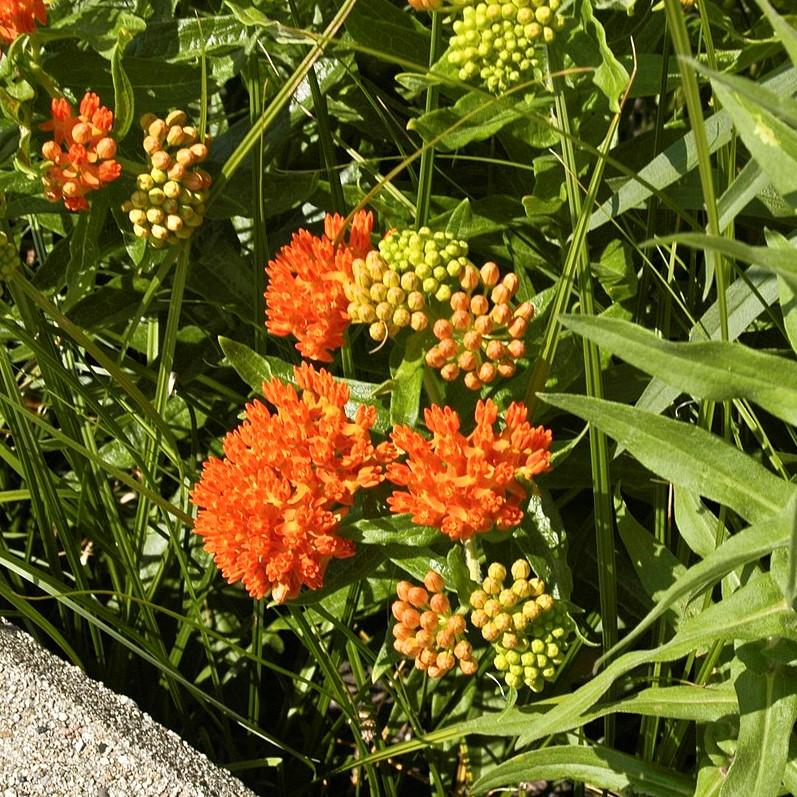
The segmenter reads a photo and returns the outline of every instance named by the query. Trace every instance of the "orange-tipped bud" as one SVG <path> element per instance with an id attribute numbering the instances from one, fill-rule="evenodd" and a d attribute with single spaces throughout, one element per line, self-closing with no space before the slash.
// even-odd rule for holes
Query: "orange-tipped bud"
<path id="1" fill-rule="evenodd" d="M 447 649 L 438 653 L 436 660 L 436 664 L 439 669 L 444 672 L 447 672 L 454 667 L 456 663 L 456 659 L 453 653 Z"/>
<path id="2" fill-rule="evenodd" d="M 72 137 L 75 143 L 83 145 L 89 144 L 92 138 L 92 128 L 90 124 L 80 122 L 74 125 L 72 129 Z"/>
<path id="3" fill-rule="evenodd" d="M 502 325 L 507 324 L 512 317 L 512 311 L 508 304 L 504 303 L 495 305 L 490 315 L 494 322 L 498 325 Z"/>
<path id="4" fill-rule="evenodd" d="M 455 381 L 459 375 L 460 370 L 456 363 L 448 363 L 440 369 L 440 376 L 446 381 Z"/>
<path id="5" fill-rule="evenodd" d="M 424 330 L 428 325 L 428 317 L 423 311 L 416 311 L 411 314 L 410 321 L 410 325 L 413 330 L 417 332 Z"/>
<path id="6" fill-rule="evenodd" d="M 446 627 L 439 631 L 438 632 L 435 639 L 436 644 L 439 649 L 445 649 L 453 647 L 455 643 L 455 635 Z"/>
<path id="7" fill-rule="evenodd" d="M 427 605 L 429 597 L 427 592 L 424 588 L 417 586 L 412 586 L 408 592 L 408 600 L 411 605 L 417 608 L 420 608 Z"/>
<path id="8" fill-rule="evenodd" d="M 435 611 L 427 610 L 422 613 L 420 619 L 421 627 L 425 630 L 432 632 L 436 630 L 439 624 L 439 616 Z"/>
<path id="9" fill-rule="evenodd" d="M 517 276 L 514 272 L 510 272 L 503 277 L 501 284 L 506 288 L 509 293 L 510 298 L 514 296 L 518 289 L 519 285 L 519 280 Z"/>
<path id="10" fill-rule="evenodd" d="M 479 273 L 475 266 L 469 264 L 463 270 L 460 275 L 460 285 L 465 292 L 470 292 L 474 290 L 478 287 L 480 279 Z"/>
<path id="11" fill-rule="evenodd" d="M 424 584 L 427 590 L 434 593 L 440 593 L 445 587 L 445 582 L 442 576 L 434 570 L 429 570 L 424 578 Z"/>
<path id="12" fill-rule="evenodd" d="M 406 580 L 402 580 L 397 583 L 396 588 L 396 592 L 401 601 L 408 601 L 408 596 L 409 590 L 414 586 L 411 582 Z"/>
<path id="13" fill-rule="evenodd" d="M 412 636 L 413 632 L 412 630 L 402 623 L 396 623 L 393 627 L 392 632 L 394 637 L 398 640 L 403 641 Z"/>
<path id="14" fill-rule="evenodd" d="M 484 264 L 480 270 L 480 274 L 482 281 L 486 287 L 491 288 L 497 284 L 500 278 L 500 272 L 496 263 L 491 261 Z"/>
<path id="15" fill-rule="evenodd" d="M 147 129 L 148 136 L 156 140 L 160 143 L 162 143 L 167 134 L 168 126 L 164 120 L 157 118 L 155 118 L 150 124 Z"/>
<path id="16" fill-rule="evenodd" d="M 482 384 L 475 372 L 469 372 L 465 374 L 464 383 L 467 388 L 471 390 L 479 390 L 482 386 Z"/>
<path id="17" fill-rule="evenodd" d="M 484 362 L 478 371 L 478 377 L 483 383 L 490 384 L 495 379 L 496 373 L 496 368 L 491 362 Z"/>
<path id="18" fill-rule="evenodd" d="M 158 169 L 167 170 L 172 166 L 172 158 L 165 150 L 158 150 L 160 151 L 153 152 L 151 156 L 151 161 L 153 166 Z"/>
<path id="19" fill-rule="evenodd" d="M 117 149 L 117 145 L 115 140 L 109 137 L 104 137 L 97 142 L 95 149 L 99 158 L 104 159 L 111 159 L 116 155 Z"/>
<path id="20" fill-rule="evenodd" d="M 470 309 L 473 314 L 477 316 L 487 314 L 489 307 L 489 302 L 485 296 L 478 294 L 471 298 L 470 305 Z"/>
<path id="21" fill-rule="evenodd" d="M 425 354 L 425 361 L 428 366 L 434 369 L 439 369 L 445 364 L 447 359 L 440 350 L 439 346 L 434 346 Z"/>
<path id="22" fill-rule="evenodd" d="M 488 616 L 482 609 L 477 609 L 471 613 L 471 623 L 477 628 L 482 628 L 488 623 L 490 618 Z"/>
<path id="23" fill-rule="evenodd" d="M 55 141 L 49 140 L 44 143 L 42 147 L 42 154 L 45 159 L 49 161 L 56 162 L 61 154 L 62 150 Z"/>
<path id="24" fill-rule="evenodd" d="M 460 614 L 453 614 L 448 620 L 446 626 L 446 630 L 455 635 L 455 636 L 464 633 L 466 626 L 466 621 L 464 616 Z"/>
<path id="25" fill-rule="evenodd" d="M 453 332 L 452 324 L 447 319 L 438 319 L 433 326 L 433 333 L 437 339 L 441 341 L 452 338 Z"/>
<path id="26" fill-rule="evenodd" d="M 472 315 L 466 310 L 457 310 L 452 313 L 450 321 L 453 328 L 459 331 L 467 330 L 471 326 L 473 319 Z"/>
<path id="27" fill-rule="evenodd" d="M 522 339 L 525 334 L 528 324 L 526 320 L 521 317 L 515 317 L 513 321 L 508 326 L 508 332 L 512 338 L 518 339 Z"/>
<path id="28" fill-rule="evenodd" d="M 457 360 L 458 367 L 467 372 L 473 371 L 480 365 L 478 357 L 471 351 L 464 351 L 459 356 Z"/>
<path id="29" fill-rule="evenodd" d="M 476 352 L 480 349 L 482 341 L 482 334 L 475 330 L 467 331 L 463 337 L 462 345 L 465 349 L 472 352 Z"/>
<path id="30" fill-rule="evenodd" d="M 475 660 L 469 659 L 460 659 L 459 663 L 459 667 L 462 673 L 468 676 L 475 674 L 478 669 L 478 664 Z"/>
<path id="31" fill-rule="evenodd" d="M 527 301 L 521 304 L 515 311 L 514 316 L 522 318 L 528 322 L 534 317 L 535 309 L 533 304 Z"/>
<path id="32" fill-rule="evenodd" d="M 525 343 L 521 340 L 511 340 L 507 345 L 507 350 L 510 356 L 514 359 L 518 359 L 525 354 Z"/>
<path id="33" fill-rule="evenodd" d="M 511 294 L 503 284 L 498 284 L 492 289 L 490 297 L 493 303 L 498 304 L 506 303 L 511 299 Z"/>
<path id="34" fill-rule="evenodd" d="M 506 349 L 503 343 L 498 340 L 491 340 L 488 344 L 485 351 L 487 358 L 493 361 L 498 361 L 504 358 L 506 354 Z"/>
<path id="35" fill-rule="evenodd" d="M 155 137 L 149 136 L 145 136 L 143 143 L 143 148 L 147 154 L 151 155 L 161 149 L 161 143 Z"/>
<path id="36" fill-rule="evenodd" d="M 454 649 L 454 654 L 457 659 L 464 660 L 468 660 L 472 658 L 472 647 L 471 643 L 464 639 L 457 643 Z"/>
<path id="37" fill-rule="evenodd" d="M 448 597 L 442 593 L 435 593 L 430 600 L 430 606 L 433 611 L 439 614 L 444 614 L 450 611 L 450 603 Z"/>
<path id="38" fill-rule="evenodd" d="M 447 338 L 439 342 L 438 348 L 446 361 L 456 356 L 458 349 L 456 341 L 452 338 Z"/>
<path id="39" fill-rule="evenodd" d="M 505 360 L 501 362 L 497 366 L 498 375 L 504 379 L 512 377 L 515 373 L 517 369 L 515 363 L 510 360 Z"/>
<path id="40" fill-rule="evenodd" d="M 474 329 L 482 335 L 489 335 L 493 330 L 495 326 L 495 323 L 489 315 L 480 315 L 475 320 L 474 325 Z"/>
<path id="41" fill-rule="evenodd" d="M 450 301 L 450 306 L 453 312 L 460 310 L 467 311 L 469 308 L 469 297 L 465 292 L 459 291 L 452 294 Z"/>
<path id="42" fill-rule="evenodd" d="M 409 607 L 411 608 L 405 608 L 401 615 L 400 621 L 412 629 L 418 628 L 420 624 L 420 614 L 416 609 Z"/>

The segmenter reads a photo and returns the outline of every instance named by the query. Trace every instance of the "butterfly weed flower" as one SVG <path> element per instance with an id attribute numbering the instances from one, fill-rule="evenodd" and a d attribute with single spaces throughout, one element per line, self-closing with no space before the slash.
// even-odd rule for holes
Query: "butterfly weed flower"
<path id="1" fill-rule="evenodd" d="M 425 410 L 425 423 L 432 436 L 430 441 L 409 426 L 395 426 L 391 438 L 398 452 L 406 454 L 406 461 L 390 463 L 387 470 L 387 479 L 403 489 L 395 490 L 387 500 L 393 513 L 409 513 L 415 523 L 436 527 L 453 540 L 464 540 L 493 529 L 507 530 L 521 523 L 523 512 L 521 505 L 527 496 L 526 481 L 550 468 L 551 432 L 541 427 L 532 427 L 527 420 L 527 408 L 519 403 L 512 403 L 506 411 L 503 427 L 497 429 L 498 407 L 493 401 L 478 401 L 475 411 L 476 426 L 467 437 L 460 432 L 460 417 L 452 408 L 434 405 Z"/>
<path id="2" fill-rule="evenodd" d="M 47 23 L 47 9 L 43 0 L 1 0 L 0 5 L 0 41 L 11 44 L 19 35 L 31 33 L 36 29 L 36 23 L 43 25 Z"/>
<path id="3" fill-rule="evenodd" d="M 78 115 L 74 116 L 74 109 L 66 99 L 53 99 L 51 105 L 52 119 L 41 125 L 41 130 L 52 131 L 53 137 L 42 145 L 42 153 L 45 159 L 42 177 L 46 199 L 56 202 L 63 200 L 65 207 L 73 212 L 88 209 L 87 194 L 117 179 L 121 173 L 121 166 L 115 159 L 117 145 L 111 134 L 114 119 L 112 111 L 101 104 L 100 98 L 94 92 L 87 92 L 80 103 Z"/>
<path id="4" fill-rule="evenodd" d="M 547 589 L 544 580 L 531 576 L 531 567 L 527 561 L 519 558 L 511 567 L 512 582 L 508 585 L 506 568 L 499 562 L 491 563 L 480 588 L 470 595 L 471 623 L 480 630 L 483 637 L 495 650 L 494 666 L 502 674 L 507 685 L 517 689 L 525 683 L 533 692 L 541 692 L 545 682 L 553 682 L 569 646 L 573 623 L 566 611 Z"/>
<path id="5" fill-rule="evenodd" d="M 266 267 L 268 286 L 265 293 L 266 307 L 266 325 L 269 332 L 279 336 L 292 336 L 297 339 L 296 347 L 304 357 L 323 362 L 332 362 L 332 351 L 343 346 L 345 331 L 350 322 L 345 285 L 353 280 L 352 264 L 355 258 L 365 258 L 372 248 L 370 236 L 373 225 L 373 214 L 361 210 L 354 215 L 347 240 L 335 243 L 345 220 L 337 214 L 326 214 L 324 234 L 317 236 L 303 228 L 294 234 L 291 240 Z"/>
<path id="6" fill-rule="evenodd" d="M 425 671 L 431 678 L 441 678 L 458 664 L 461 672 L 469 676 L 479 668 L 473 657 L 472 645 L 466 640 L 466 621 L 463 615 L 453 611 L 448 597 L 444 593 L 445 583 L 441 575 L 430 569 L 425 576 L 423 586 L 414 585 L 408 581 L 399 581 L 396 588 L 398 600 L 394 601 L 391 608 L 396 623 L 393 627 L 394 649 L 406 657 L 414 659 L 416 668 Z"/>
<path id="7" fill-rule="evenodd" d="M 224 459 L 209 457 L 190 497 L 199 508 L 194 528 L 229 583 L 241 582 L 253 598 L 269 595 L 278 603 L 295 596 L 303 586 L 313 590 L 321 587 L 329 560 L 348 557 L 355 553 L 355 544 L 336 533 L 340 522 L 354 502 L 357 491 L 377 485 L 384 479 L 384 463 L 391 458 L 391 445 L 374 446 L 370 434 L 376 415 L 375 407 L 360 405 L 352 419 L 343 412 L 349 397 L 348 386 L 334 381 L 329 373 L 306 364 L 294 368 L 297 388 L 274 379 L 263 384 L 262 395 L 274 411 L 258 399 L 246 406 L 246 420 L 223 440 Z"/>

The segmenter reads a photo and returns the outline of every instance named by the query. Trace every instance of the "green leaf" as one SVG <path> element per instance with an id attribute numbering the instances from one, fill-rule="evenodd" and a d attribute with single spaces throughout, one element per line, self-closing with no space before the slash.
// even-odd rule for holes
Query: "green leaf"
<path id="1" fill-rule="evenodd" d="M 677 343 L 663 340 L 653 332 L 624 320 L 602 317 L 562 316 L 563 323 L 577 333 L 588 338 L 640 369 L 697 398 L 716 401 L 743 398 L 758 404 L 774 415 L 792 424 L 797 424 L 797 363 L 785 358 L 751 349 L 737 342 L 720 341 Z"/>
<path id="2" fill-rule="evenodd" d="M 80 214 L 73 230 L 69 243 L 70 259 L 67 267 L 66 280 L 68 292 L 65 308 L 67 311 L 92 290 L 99 265 L 100 252 L 98 242 L 99 235 L 109 210 L 108 191 L 99 191 L 93 195 L 89 211 Z"/>
<path id="3" fill-rule="evenodd" d="M 399 545 L 413 547 L 424 547 L 440 540 L 440 531 L 436 528 L 416 525 L 407 514 L 401 515 L 386 515 L 381 517 L 361 519 L 348 524 L 344 522 L 338 531 L 341 535 L 356 542 L 374 545 Z"/>
<path id="4" fill-rule="evenodd" d="M 135 117 L 135 100 L 132 85 L 124 68 L 122 58 L 126 46 L 121 39 L 113 49 L 111 60 L 111 72 L 114 91 L 114 124 L 116 137 L 120 142 L 127 134 Z"/>
<path id="5" fill-rule="evenodd" d="M 357 43 L 375 51 L 383 58 L 393 58 L 404 64 L 410 62 L 418 65 L 419 70 L 425 71 L 428 58 L 430 35 L 408 14 L 404 13 L 396 6 L 384 0 L 358 0 L 346 21 L 346 30 Z"/>
<path id="6" fill-rule="evenodd" d="M 710 586 L 738 566 L 761 558 L 790 545 L 794 520 L 797 509 L 797 493 L 781 513 L 771 518 L 764 520 L 733 535 L 699 562 L 690 568 L 662 593 L 657 604 L 633 630 L 614 648 L 624 647 L 636 638 L 679 599 L 685 597 L 691 597 Z"/>
<path id="7" fill-rule="evenodd" d="M 610 109 L 614 112 L 619 111 L 619 100 L 628 85 L 629 76 L 623 65 L 614 55 L 607 43 L 605 30 L 600 22 L 594 17 L 591 0 L 583 0 L 580 5 L 582 29 L 591 39 L 591 45 L 584 48 L 583 43 L 570 42 L 568 48 L 569 55 L 580 65 L 594 66 L 593 81 L 609 100 Z M 594 52 L 595 48 L 593 41 L 597 46 L 597 59 Z"/>
<path id="8" fill-rule="evenodd" d="M 618 532 L 643 586 L 654 602 L 659 601 L 669 588 L 686 572 L 686 568 L 670 551 L 667 547 L 660 543 L 640 524 L 633 518 L 621 497 L 617 495 L 614 501 Z M 671 603 L 667 613 L 676 627 L 686 612 L 688 600 L 685 595 Z"/>
<path id="9" fill-rule="evenodd" d="M 402 359 L 394 370 L 391 366 L 392 386 L 390 405 L 390 422 L 391 426 L 406 424 L 414 427 L 418 420 L 422 385 L 425 365 L 424 360 L 424 351 L 426 340 L 423 335 L 414 335 L 408 338 Z"/>
<path id="10" fill-rule="evenodd" d="M 150 22 L 146 31 L 136 37 L 130 46 L 129 55 L 139 58 L 146 58 L 172 62 L 189 61 L 201 58 L 203 54 L 207 57 L 225 55 L 250 46 L 252 39 L 251 32 L 246 32 L 244 21 L 231 14 L 221 15 L 181 18 L 166 21 Z M 277 28 L 277 22 L 271 19 L 265 27 Z"/>
<path id="11" fill-rule="evenodd" d="M 264 357 L 245 345 L 233 340 L 220 336 L 218 342 L 227 360 L 245 383 L 258 393 L 262 390 L 262 383 L 270 380 L 274 377 L 270 362 Z"/>
<path id="12" fill-rule="evenodd" d="M 550 746 L 518 755 L 503 762 L 486 773 L 473 784 L 473 792 L 478 795 L 503 786 L 514 786 L 521 781 L 550 780 L 566 779 L 617 792 L 628 789 L 659 797 L 672 797 L 676 795 L 693 795 L 694 782 L 688 777 L 661 766 L 603 746 L 570 745 L 566 746 Z"/>
<path id="13" fill-rule="evenodd" d="M 631 248 L 621 240 L 615 239 L 607 245 L 601 255 L 599 262 L 591 265 L 593 272 L 605 291 L 614 302 L 621 302 L 632 298 L 636 295 L 638 282 L 632 258 Z"/>
<path id="14" fill-rule="evenodd" d="M 590 221 L 590 230 L 594 230 L 630 209 L 638 206 L 652 195 L 661 193 L 663 189 L 671 185 L 697 166 L 697 152 L 694 133 L 691 131 L 656 157 L 593 212 Z M 709 146 L 709 153 L 715 152 L 730 141 L 733 125 L 730 115 L 723 110 L 707 118 L 704 123 Z M 763 80 L 762 85 L 776 94 L 792 95 L 797 88 L 797 69 L 790 69 Z"/>
<path id="15" fill-rule="evenodd" d="M 797 131 L 770 112 L 762 103 L 751 96 L 729 89 L 724 80 L 712 78 L 712 86 L 724 109 L 731 117 L 740 136 L 753 157 L 778 191 L 793 206 L 797 206 Z"/>
<path id="16" fill-rule="evenodd" d="M 771 474 L 760 464 L 723 440 L 700 428 L 609 401 L 580 396 L 560 394 L 540 394 L 544 401 L 594 424 L 625 447 L 646 467 L 662 478 L 729 506 L 750 522 L 770 517 L 783 508 L 795 492 L 795 488 Z"/>
<path id="17" fill-rule="evenodd" d="M 781 783 L 788 756 L 790 736 L 797 716 L 797 677 L 793 668 L 779 668 L 761 673 L 746 669 L 740 673 L 735 682 L 740 712 L 740 724 L 736 753 L 727 774 L 727 778 L 720 792 L 720 797 L 774 797 L 781 793 Z"/>
<path id="18" fill-rule="evenodd" d="M 794 27 L 787 22 L 784 18 L 779 15 L 767 0 L 754 0 L 766 16 L 779 40 L 786 50 L 794 66 L 797 67 L 797 34 Z"/>

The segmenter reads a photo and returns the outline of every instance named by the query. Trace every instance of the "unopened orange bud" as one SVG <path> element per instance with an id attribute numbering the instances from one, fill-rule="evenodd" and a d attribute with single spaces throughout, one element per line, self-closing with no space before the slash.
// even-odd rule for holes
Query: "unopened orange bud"
<path id="1" fill-rule="evenodd" d="M 498 375 L 502 378 L 506 379 L 512 377 L 515 373 L 517 369 L 515 363 L 510 360 L 505 360 L 498 363 L 497 367 Z"/>
<path id="2" fill-rule="evenodd" d="M 477 294 L 471 298 L 470 305 L 470 309 L 473 314 L 477 316 L 487 314 L 489 308 L 489 304 L 487 298 L 481 294 Z"/>
<path id="3" fill-rule="evenodd" d="M 42 147 L 42 154 L 45 159 L 51 161 L 56 162 L 62 153 L 61 149 L 52 139 L 44 143 Z"/>
<path id="4" fill-rule="evenodd" d="M 500 304 L 507 303 L 511 297 L 510 293 L 503 284 L 498 284 L 492 289 L 490 297 L 494 304 Z"/>
<path id="5" fill-rule="evenodd" d="M 412 630 L 402 623 L 396 623 L 393 627 L 392 632 L 394 637 L 398 640 L 402 641 L 407 639 L 413 634 Z"/>
<path id="6" fill-rule="evenodd" d="M 435 640 L 435 635 L 431 632 L 425 629 L 416 630 L 415 638 L 423 647 L 428 648 L 434 644 Z"/>
<path id="7" fill-rule="evenodd" d="M 155 138 L 151 136 L 145 136 L 143 143 L 143 148 L 147 154 L 151 155 L 161 149 L 161 143 Z"/>
<path id="8" fill-rule="evenodd" d="M 474 290 L 478 287 L 480 278 L 478 270 L 473 265 L 469 264 L 463 270 L 460 275 L 460 284 L 465 292 L 470 292 Z"/>
<path id="9" fill-rule="evenodd" d="M 458 367 L 467 372 L 472 371 L 479 366 L 479 359 L 472 351 L 464 351 L 459 356 L 457 360 Z"/>
<path id="10" fill-rule="evenodd" d="M 460 614 L 453 614 L 448 620 L 446 626 L 446 630 L 455 635 L 455 636 L 464 633 L 466 626 L 466 622 L 465 617 Z"/>
<path id="11" fill-rule="evenodd" d="M 456 356 L 458 349 L 456 341 L 452 338 L 447 338 L 439 342 L 437 347 L 446 360 L 448 360 Z"/>
<path id="12" fill-rule="evenodd" d="M 440 376 L 446 381 L 452 381 L 456 380 L 460 372 L 459 366 L 454 363 L 448 363 L 440 369 Z"/>
<path id="13" fill-rule="evenodd" d="M 206 159 L 208 155 L 208 148 L 205 144 L 199 143 L 191 145 L 190 150 L 196 162 L 200 162 Z"/>
<path id="14" fill-rule="evenodd" d="M 422 613 L 420 619 L 421 627 L 425 630 L 432 632 L 436 630 L 439 623 L 439 616 L 435 611 L 427 610 Z"/>
<path id="15" fill-rule="evenodd" d="M 492 642 L 499 638 L 500 632 L 491 621 L 489 622 L 481 629 L 483 638 L 488 642 Z"/>
<path id="16" fill-rule="evenodd" d="M 478 377 L 483 383 L 490 384 L 495 379 L 496 373 L 496 368 L 491 362 L 484 362 L 478 371 Z"/>
<path id="17" fill-rule="evenodd" d="M 508 332 L 512 338 L 522 339 L 525 334 L 527 328 L 528 322 L 521 317 L 515 317 L 512 322 L 508 326 Z"/>
<path id="18" fill-rule="evenodd" d="M 505 357 L 506 351 L 504 344 L 498 340 L 491 340 L 488 344 L 485 351 L 486 355 L 490 360 L 495 361 L 501 360 Z"/>
<path id="19" fill-rule="evenodd" d="M 454 654 L 457 659 L 464 660 L 468 660 L 472 658 L 472 647 L 471 643 L 464 639 L 457 643 L 454 649 Z"/>
<path id="20" fill-rule="evenodd" d="M 408 626 L 409 628 L 414 629 L 418 628 L 420 624 L 420 615 L 416 609 L 410 607 L 403 611 L 400 619 L 402 623 Z"/>
<path id="21" fill-rule="evenodd" d="M 474 325 L 474 329 L 482 335 L 488 335 L 493 331 L 495 324 L 492 318 L 488 315 L 480 315 L 475 320 Z"/>
<path id="22" fill-rule="evenodd" d="M 459 291 L 452 294 L 450 301 L 450 306 L 453 311 L 463 310 L 466 311 L 469 309 L 469 297 L 465 292 Z"/>
<path id="23" fill-rule="evenodd" d="M 515 339 L 510 341 L 507 345 L 507 350 L 510 356 L 514 359 L 518 359 L 525 354 L 525 345 L 523 341 Z"/>
<path id="24" fill-rule="evenodd" d="M 424 588 L 417 586 L 412 586 L 408 592 L 408 600 L 411 605 L 417 608 L 423 607 L 427 604 L 429 597 L 427 592 Z"/>
<path id="25" fill-rule="evenodd" d="M 417 332 L 424 330 L 428 325 L 428 317 L 423 311 L 417 311 L 412 313 L 410 320 L 410 325 L 413 330 Z"/>
<path id="26" fill-rule="evenodd" d="M 446 358 L 440 350 L 439 346 L 434 346 L 425 354 L 425 361 L 428 366 L 434 369 L 440 369 L 446 362 Z"/>
<path id="27" fill-rule="evenodd" d="M 477 609 L 471 613 L 471 623 L 477 628 L 481 628 L 489 622 L 489 618 L 487 614 L 481 609 Z"/>
<path id="28" fill-rule="evenodd" d="M 450 602 L 446 595 L 442 593 L 435 593 L 430 600 L 430 606 L 433 611 L 439 614 L 444 614 L 450 611 Z"/>
<path id="29" fill-rule="evenodd" d="M 482 341 L 482 334 L 475 330 L 468 330 L 463 337 L 462 345 L 467 351 L 475 352 L 480 349 Z"/>
<path id="30" fill-rule="evenodd" d="M 484 264 L 480 270 L 480 274 L 482 281 L 486 287 L 491 288 L 497 284 L 500 278 L 500 272 L 496 263 L 491 261 Z"/>
<path id="31" fill-rule="evenodd" d="M 86 145 L 92 140 L 92 130 L 91 125 L 80 122 L 73 126 L 72 131 L 72 137 L 76 144 Z"/>
<path id="32" fill-rule="evenodd" d="M 445 583 L 443 578 L 440 574 L 433 570 L 429 570 L 424 578 L 424 585 L 430 592 L 439 593 L 445 588 Z"/>
<path id="33" fill-rule="evenodd" d="M 438 319 L 433 326 L 433 333 L 437 339 L 442 341 L 451 338 L 453 334 L 452 324 L 447 319 Z"/>
<path id="34" fill-rule="evenodd" d="M 421 644 L 414 636 L 406 638 L 403 643 L 403 653 L 409 657 L 417 657 L 423 648 Z"/>
<path id="35" fill-rule="evenodd" d="M 494 322 L 498 325 L 502 325 L 507 324 L 512 317 L 512 311 L 508 304 L 504 303 L 495 305 L 490 315 Z"/>
<path id="36" fill-rule="evenodd" d="M 449 650 L 439 652 L 436 658 L 436 665 L 441 671 L 446 672 L 453 668 L 456 663 L 455 655 Z"/>
<path id="37" fill-rule="evenodd" d="M 475 372 L 469 372 L 465 374 L 464 383 L 467 388 L 471 390 L 479 390 L 482 386 L 482 384 Z"/>
<path id="38" fill-rule="evenodd" d="M 104 137 L 98 141 L 95 148 L 98 156 L 102 159 L 110 159 L 114 157 L 117 151 L 117 145 L 115 140 L 109 137 Z"/>
<path id="39" fill-rule="evenodd" d="M 74 181 L 68 181 L 63 184 L 61 188 L 63 196 L 67 198 L 72 198 L 80 196 L 80 186 Z"/>
<path id="40" fill-rule="evenodd" d="M 401 601 L 408 601 L 408 596 L 409 590 L 413 587 L 412 583 L 406 580 L 402 580 L 397 583 L 396 588 L 396 592 Z"/>
<path id="41" fill-rule="evenodd" d="M 478 669 L 478 664 L 475 660 L 469 659 L 461 659 L 459 662 L 459 668 L 463 674 L 469 676 L 475 674 Z"/>
<path id="42" fill-rule="evenodd" d="M 162 143 L 167 134 L 168 126 L 165 121 L 156 117 L 147 128 L 148 136 L 156 140 L 160 143 Z"/>
<path id="43" fill-rule="evenodd" d="M 514 296 L 519 286 L 519 280 L 517 276 L 514 272 L 510 272 L 503 277 L 501 284 L 506 288 L 509 293 L 510 298 Z"/>
<path id="44" fill-rule="evenodd" d="M 471 326 L 473 319 L 472 315 L 466 310 L 457 310 L 452 313 L 450 321 L 453 328 L 460 331 L 466 330 Z"/>
<path id="45" fill-rule="evenodd" d="M 399 600 L 393 602 L 391 606 L 391 611 L 395 619 L 400 621 L 403 614 L 406 609 L 412 608 L 403 600 Z"/>
<path id="46" fill-rule="evenodd" d="M 428 667 L 435 663 L 437 654 L 433 651 L 427 648 L 422 650 L 421 650 L 417 657 L 417 661 L 426 667 Z"/>
<path id="47" fill-rule="evenodd" d="M 453 647 L 455 643 L 455 635 L 449 631 L 448 628 L 444 628 L 437 633 L 435 641 L 438 648 L 441 649 L 447 649 Z"/>
<path id="48" fill-rule="evenodd" d="M 160 150 L 151 154 L 151 159 L 152 165 L 156 168 L 163 170 L 168 170 L 172 165 L 172 158 L 165 150 Z"/>
<path id="49" fill-rule="evenodd" d="M 533 304 L 527 301 L 521 304 L 515 311 L 514 316 L 522 318 L 528 322 L 534 317 L 535 309 Z"/>
<path id="50" fill-rule="evenodd" d="M 139 123 L 143 131 L 148 131 L 149 126 L 158 118 L 154 113 L 149 112 L 144 114 L 140 118 Z"/>

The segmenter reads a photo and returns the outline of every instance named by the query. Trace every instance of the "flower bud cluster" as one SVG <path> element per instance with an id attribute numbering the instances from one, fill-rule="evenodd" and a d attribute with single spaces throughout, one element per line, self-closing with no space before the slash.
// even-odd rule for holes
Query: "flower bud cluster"
<path id="1" fill-rule="evenodd" d="M 519 83 L 534 79 L 534 70 L 539 66 L 534 49 L 537 44 L 551 44 L 565 24 L 565 18 L 558 12 L 562 0 L 512 0 L 508 2 L 480 3 L 464 8 L 462 19 L 456 20 L 453 26 L 454 34 L 450 40 L 448 61 L 459 69 L 458 76 L 463 81 L 479 80 L 491 93 L 499 94 Z"/>
<path id="2" fill-rule="evenodd" d="M 71 211 L 87 210 L 89 205 L 85 195 L 99 189 L 121 176 L 121 166 L 115 159 L 117 146 L 112 134 L 114 116 L 111 110 L 101 105 L 100 98 L 94 92 L 87 92 L 80 103 L 78 116 L 74 116 L 71 104 L 64 98 L 51 100 L 52 119 L 41 125 L 42 129 L 52 131 L 53 138 L 43 143 L 42 154 L 46 161 L 42 165 L 42 180 L 46 199 L 55 202 L 63 200 L 65 207 Z"/>
<path id="3" fill-rule="evenodd" d="M 420 331 L 428 327 L 427 302 L 422 289 L 422 279 L 412 270 L 406 270 L 402 273 L 388 264 L 378 251 L 372 250 L 364 258 L 357 258 L 352 262 L 353 282 L 349 281 L 344 284 L 344 291 L 349 302 L 347 312 L 352 323 L 369 324 L 369 335 L 378 342 L 397 334 L 401 329 L 409 326 L 415 331 Z"/>
<path id="4" fill-rule="evenodd" d="M 136 237 L 148 239 L 156 249 L 189 238 L 202 223 L 212 177 L 203 169 L 196 167 L 208 157 L 210 139 L 208 135 L 200 142 L 197 129 L 189 125 L 186 113 L 175 109 L 164 120 L 150 113 L 143 116 L 139 122 L 145 133 L 143 146 L 148 158 L 149 170 L 138 175 L 136 182 L 137 188 L 121 208 L 128 214 Z"/>
<path id="5" fill-rule="evenodd" d="M 470 598 L 472 624 L 480 629 L 485 640 L 491 643 L 496 653 L 494 664 L 509 687 L 518 688 L 524 683 L 535 692 L 541 691 L 545 681 L 553 681 L 569 644 L 572 622 L 566 612 L 546 590 L 545 582 L 536 577 L 530 578 L 531 569 L 527 561 L 520 559 L 511 566 L 512 584 L 505 587 L 506 568 L 499 563 L 492 563 L 480 589 L 473 592 Z"/>
<path id="6" fill-rule="evenodd" d="M 431 678 L 440 678 L 457 665 L 462 673 L 472 676 L 479 666 L 474 659 L 471 645 L 465 638 L 466 620 L 464 615 L 452 612 L 449 600 L 444 593 L 445 584 L 441 575 L 432 570 L 425 575 L 423 588 L 408 581 L 400 581 L 397 585 L 397 595 L 399 599 L 392 604 L 392 614 L 398 622 L 393 626 L 394 649 L 408 658 L 414 658 L 416 668 L 425 671 Z"/>
<path id="7" fill-rule="evenodd" d="M 515 374 L 517 360 L 525 354 L 524 334 L 535 310 L 530 301 L 516 305 L 513 301 L 520 282 L 514 272 L 501 277 L 498 267 L 494 262 L 488 262 L 479 269 L 469 265 L 463 272 L 459 291 L 453 294 L 449 302 L 451 313 L 449 317 L 438 319 L 433 326 L 433 332 L 438 342 L 426 352 L 426 364 L 439 370 L 443 379 L 453 382 L 464 372 L 464 382 L 469 389 L 476 390 L 500 377 L 508 378 Z"/>
<path id="8" fill-rule="evenodd" d="M 444 303 L 448 301 L 455 290 L 466 267 L 472 264 L 468 257 L 468 244 L 464 241 L 456 240 L 451 233 L 439 231 L 433 233 L 427 226 L 417 230 L 395 230 L 387 234 L 379 244 L 379 253 L 387 265 L 401 276 L 407 273 L 413 273 L 420 281 L 420 291 L 426 297 L 427 303 Z"/>

